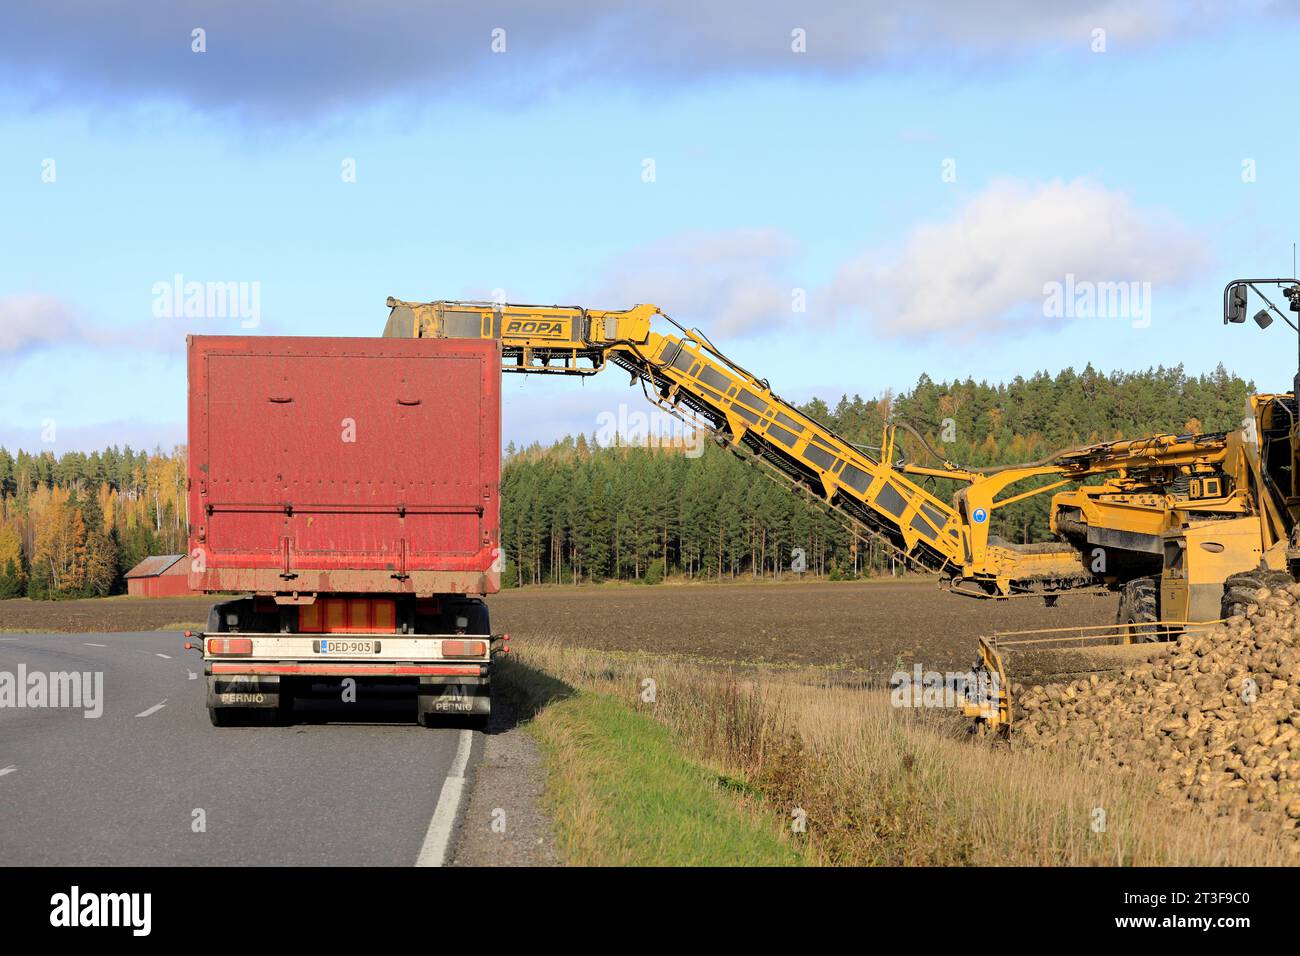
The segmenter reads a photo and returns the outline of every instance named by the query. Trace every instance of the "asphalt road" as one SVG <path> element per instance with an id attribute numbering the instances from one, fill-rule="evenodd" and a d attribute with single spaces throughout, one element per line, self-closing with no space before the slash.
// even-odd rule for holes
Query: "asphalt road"
<path id="1" fill-rule="evenodd" d="M 214 728 L 208 721 L 201 663 L 176 632 L 98 634 L 0 634 L 0 672 L 95 672 L 103 674 L 103 715 L 88 719 L 80 709 L 0 707 L 0 865 L 411 865 L 429 855 L 430 824 L 450 773 L 457 793 L 467 745 L 471 768 L 482 752 L 482 734 L 454 728 L 423 729 L 401 705 L 383 712 L 330 711 L 340 722 L 315 722 L 285 727 Z M 446 831 L 450 816 L 444 808 L 434 829 Z"/>

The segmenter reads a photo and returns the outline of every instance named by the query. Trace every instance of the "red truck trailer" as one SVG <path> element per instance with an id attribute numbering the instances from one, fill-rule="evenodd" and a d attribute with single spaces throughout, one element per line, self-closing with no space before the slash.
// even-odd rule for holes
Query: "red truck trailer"
<path id="1" fill-rule="evenodd" d="M 504 638 L 492 635 L 484 596 L 499 589 L 500 354 L 493 340 L 192 336 L 188 338 L 189 430 L 190 587 L 200 592 L 238 594 L 214 605 L 201 638 L 211 719 L 215 725 L 289 719 L 294 698 L 327 697 L 347 704 L 401 692 L 415 695 L 420 722 L 429 726 L 448 713 L 485 717 L 490 711 L 490 666 Z"/>

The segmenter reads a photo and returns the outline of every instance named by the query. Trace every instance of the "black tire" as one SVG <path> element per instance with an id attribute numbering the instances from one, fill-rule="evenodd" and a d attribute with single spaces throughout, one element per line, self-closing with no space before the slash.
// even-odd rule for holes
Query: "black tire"
<path id="1" fill-rule="evenodd" d="M 1157 625 L 1160 619 L 1159 612 L 1159 578 L 1153 576 L 1136 578 L 1127 582 L 1122 590 L 1117 619 L 1119 625 L 1154 625 L 1150 627 L 1131 627 L 1127 629 L 1130 641 L 1136 643 L 1147 643 L 1159 640 L 1160 630 Z"/>
<path id="2" fill-rule="evenodd" d="M 418 723 L 425 728 L 433 728 L 483 730 L 490 719 L 489 715 L 477 714 L 462 714 L 429 712 L 420 714 Z"/>
<path id="3" fill-rule="evenodd" d="M 220 707 L 208 709 L 211 724 L 216 727 L 283 726 L 289 723 L 289 713 L 280 708 Z"/>
<path id="4" fill-rule="evenodd" d="M 215 727 L 227 727 L 242 726 L 246 724 L 248 720 L 247 708 L 215 707 L 209 707 L 208 711 L 211 724 Z"/>
<path id="5" fill-rule="evenodd" d="M 419 725 L 425 728 L 444 728 L 482 730 L 488 723 L 491 715 L 481 714 L 469 714 L 449 712 L 428 711 L 420 713 L 417 718 Z"/>
<path id="6" fill-rule="evenodd" d="M 1287 572 L 1258 568 L 1230 575 L 1225 581 L 1220 613 L 1221 618 L 1227 618 L 1237 614 L 1245 615 L 1247 609 L 1258 604 L 1255 593 L 1261 588 L 1275 589 L 1295 583 L 1292 575 Z"/>

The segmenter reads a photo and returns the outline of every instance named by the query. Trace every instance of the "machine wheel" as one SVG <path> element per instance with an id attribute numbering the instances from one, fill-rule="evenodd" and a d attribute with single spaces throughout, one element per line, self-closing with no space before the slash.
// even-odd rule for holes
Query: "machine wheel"
<path id="1" fill-rule="evenodd" d="M 1223 619 L 1238 614 L 1244 615 L 1247 609 L 1258 604 L 1255 594 L 1260 588 L 1274 589 L 1292 584 L 1294 580 L 1289 572 L 1259 568 L 1230 575 L 1225 581 L 1220 614 Z"/>
<path id="2" fill-rule="evenodd" d="M 1127 582 L 1122 589 L 1117 622 L 1122 625 L 1155 624 L 1159 622 L 1159 594 L 1157 577 L 1140 577 Z M 1159 639 L 1159 627 L 1133 627 L 1128 630 L 1129 640 L 1135 643 L 1144 643 L 1153 642 Z"/>

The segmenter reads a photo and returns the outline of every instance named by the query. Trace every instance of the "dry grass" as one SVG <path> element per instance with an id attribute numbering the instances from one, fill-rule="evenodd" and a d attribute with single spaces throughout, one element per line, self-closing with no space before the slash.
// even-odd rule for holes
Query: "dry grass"
<path id="1" fill-rule="evenodd" d="M 1156 794 L 1153 780 L 1129 771 L 1089 769 L 1071 754 L 1025 750 L 970 738 L 960 719 L 928 712 L 892 709 L 884 692 L 830 686 L 818 672 L 777 671 L 763 668 L 721 668 L 639 654 L 618 654 L 530 641 L 516 648 L 525 662 L 574 687 L 612 696 L 663 723 L 686 755 L 714 770 L 719 782 L 788 821 L 797 808 L 807 813 L 808 856 L 819 862 L 849 865 L 1275 865 L 1295 861 L 1282 841 L 1263 838 L 1231 819 L 1215 818 Z M 653 703 L 643 701 L 647 677 L 655 682 Z M 1104 830 L 1093 831 L 1104 811 Z"/>
<path id="2" fill-rule="evenodd" d="M 787 832 L 759 800 L 737 800 L 718 785 L 717 776 L 676 746 L 669 728 L 608 694 L 577 690 L 515 659 L 498 663 L 493 692 L 509 698 L 513 712 L 531 718 L 529 729 L 541 744 L 548 765 L 546 805 L 554 823 L 560 855 L 567 863 L 590 866 L 689 866 L 696 865 L 775 866 L 799 865 L 807 860 L 804 842 Z"/>

